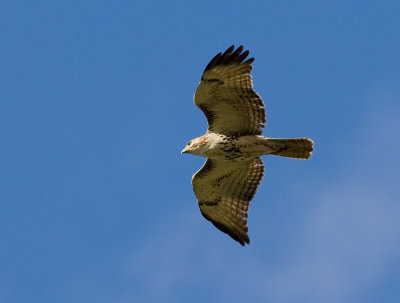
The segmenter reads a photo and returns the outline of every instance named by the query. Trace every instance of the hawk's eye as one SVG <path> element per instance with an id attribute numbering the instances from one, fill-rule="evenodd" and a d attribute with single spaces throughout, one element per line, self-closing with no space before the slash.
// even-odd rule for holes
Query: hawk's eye
<path id="1" fill-rule="evenodd" d="M 188 147 L 191 143 L 191 142 L 190 140 L 187 144 Z"/>

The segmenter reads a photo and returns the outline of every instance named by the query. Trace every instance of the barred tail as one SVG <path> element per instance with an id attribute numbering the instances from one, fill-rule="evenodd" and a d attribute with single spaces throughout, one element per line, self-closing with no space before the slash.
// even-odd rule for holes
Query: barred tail
<path id="1" fill-rule="evenodd" d="M 313 141 L 308 138 L 285 139 L 275 138 L 265 138 L 265 144 L 269 147 L 276 150 L 270 154 L 278 155 L 285 157 L 300 159 L 307 159 L 311 156 L 313 149 Z"/>

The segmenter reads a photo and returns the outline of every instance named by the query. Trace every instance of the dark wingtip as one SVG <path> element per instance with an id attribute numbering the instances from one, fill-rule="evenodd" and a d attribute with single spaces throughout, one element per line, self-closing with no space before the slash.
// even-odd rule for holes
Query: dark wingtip
<path id="1" fill-rule="evenodd" d="M 244 62 L 242 63 L 245 64 L 249 64 L 249 65 L 253 63 L 255 59 L 254 58 L 250 58 Z"/>
<path id="2" fill-rule="evenodd" d="M 246 235 L 245 240 L 244 238 L 245 244 L 246 242 L 248 246 L 250 244 L 250 240 L 247 234 Z M 242 246 L 245 246 L 243 243 Z"/>
<path id="3" fill-rule="evenodd" d="M 246 234 L 246 238 L 236 239 L 232 237 L 234 240 L 238 241 L 241 245 L 242 246 L 244 247 L 247 243 L 248 246 L 250 243 L 250 241 L 248 237 L 247 236 Z"/>
<path id="4" fill-rule="evenodd" d="M 222 56 L 229 55 L 231 54 L 234 49 L 234 45 L 231 45 L 223 54 Z"/>
<path id="5" fill-rule="evenodd" d="M 249 244 L 248 245 L 250 244 L 250 240 L 248 236 L 247 237 L 247 233 L 246 235 L 242 236 L 239 238 L 235 238 L 231 236 L 234 240 L 238 241 L 244 248 L 245 244 Z"/>
<path id="6" fill-rule="evenodd" d="M 243 51 L 244 47 L 241 44 L 235 51 L 235 47 L 236 46 L 232 45 L 223 53 L 219 53 L 209 62 L 204 71 L 205 72 L 208 70 L 212 69 L 214 67 L 222 65 L 228 65 L 232 63 L 239 64 L 251 64 L 254 60 L 254 58 L 251 58 L 243 62 L 247 57 L 249 55 L 249 51 L 247 50 Z"/>
<path id="7" fill-rule="evenodd" d="M 215 64 L 222 55 L 221 51 L 220 53 L 219 53 L 209 62 L 204 71 L 204 72 L 210 69 L 214 66 L 215 66 Z"/>
<path id="8" fill-rule="evenodd" d="M 225 225 L 213 220 L 207 215 L 201 211 L 201 212 L 205 219 L 206 219 L 212 223 L 216 228 L 223 232 L 227 234 L 233 239 L 238 242 L 244 247 L 246 243 L 249 244 L 250 240 L 247 234 L 248 233 L 241 233 L 236 230 L 230 228 Z"/>

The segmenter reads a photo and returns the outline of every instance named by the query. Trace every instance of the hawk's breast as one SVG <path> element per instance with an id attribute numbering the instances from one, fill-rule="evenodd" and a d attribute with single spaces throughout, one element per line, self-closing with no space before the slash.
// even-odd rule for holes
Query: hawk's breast
<path id="1" fill-rule="evenodd" d="M 219 134 L 210 132 L 208 135 L 208 140 L 204 145 L 201 150 L 201 155 L 208 158 L 212 159 L 229 160 L 235 160 L 239 161 L 252 159 L 262 154 L 262 149 L 260 149 L 262 143 L 263 137 L 254 135 L 250 136 L 244 136 L 236 137 Z M 260 150 L 258 153 L 258 148 Z"/>

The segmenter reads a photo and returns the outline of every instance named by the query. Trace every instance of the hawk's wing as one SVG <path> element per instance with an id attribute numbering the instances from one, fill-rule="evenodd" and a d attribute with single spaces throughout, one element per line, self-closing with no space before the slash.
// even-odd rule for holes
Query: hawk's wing
<path id="1" fill-rule="evenodd" d="M 208 159 L 200 170 L 193 176 L 192 181 L 193 186 L 201 212 L 205 218 L 213 223 L 220 230 L 228 234 L 234 239 L 244 246 L 245 242 L 249 244 L 248 230 L 247 225 L 247 215 L 250 201 L 253 197 L 264 175 L 264 169 L 262 160 L 259 157 L 248 161 L 233 161 Z"/>
<path id="2" fill-rule="evenodd" d="M 258 94 L 254 92 L 250 73 L 252 69 L 251 63 L 254 61 L 254 57 L 244 61 L 249 53 L 248 49 L 244 53 L 242 45 L 234 51 L 234 46 L 230 46 L 223 54 L 220 53 L 215 56 L 206 67 L 194 97 L 194 102 L 204 113 L 208 121 L 208 130 L 214 132 L 229 135 L 260 135 L 265 122 L 265 112 L 263 102 Z"/>

